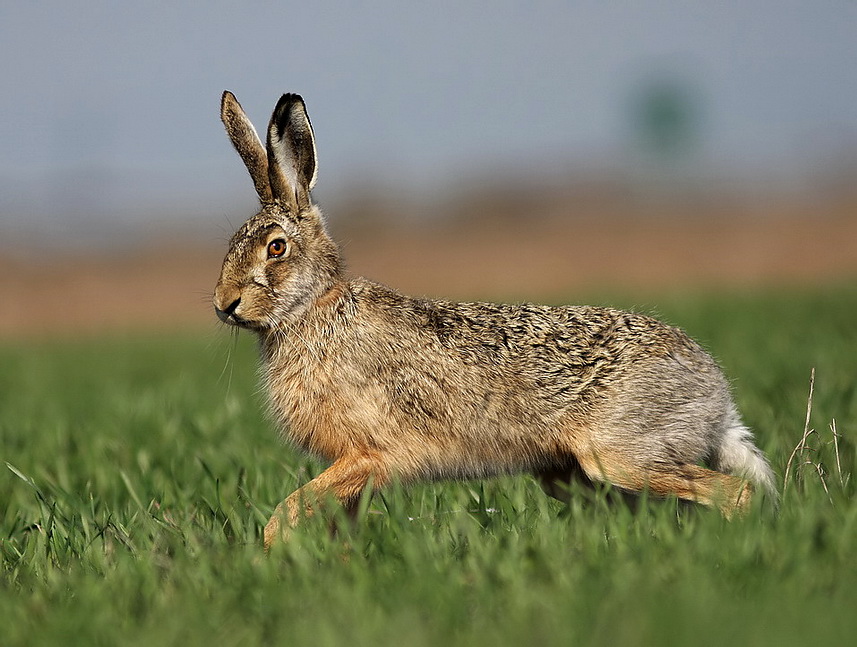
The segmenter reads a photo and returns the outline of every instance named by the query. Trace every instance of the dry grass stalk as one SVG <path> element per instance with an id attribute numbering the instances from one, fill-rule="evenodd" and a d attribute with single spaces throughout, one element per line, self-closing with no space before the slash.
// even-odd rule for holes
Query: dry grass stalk
<path id="1" fill-rule="evenodd" d="M 811 373 L 809 390 L 805 420 L 804 431 L 801 439 L 792 452 L 787 462 L 784 476 L 783 491 L 783 499 L 788 489 L 790 475 L 793 461 L 798 454 L 802 457 L 807 448 L 806 443 L 810 434 L 815 433 L 815 429 L 810 429 L 809 425 L 812 411 L 812 402 L 814 390 L 815 368 L 813 367 Z"/>
<path id="2" fill-rule="evenodd" d="M 823 464 L 820 458 L 816 461 L 807 456 L 807 452 L 819 452 L 821 440 L 817 431 L 809 426 L 812 410 L 812 405 L 814 389 L 815 369 L 813 368 L 811 374 L 809 391 L 803 435 L 791 454 L 787 463 L 784 477 L 783 492 L 784 496 L 792 479 L 797 483 L 801 481 L 800 466 L 811 466 L 818 476 L 822 486 L 832 505 L 833 499 L 826 479 L 830 474 Z M 832 419 L 829 425 L 832 438 L 827 444 L 833 443 L 837 475 L 840 487 L 844 489 L 850 479 L 850 474 L 843 474 L 839 442 L 840 437 L 836 425 L 836 420 Z M 808 441 L 813 434 L 819 438 L 816 447 L 809 446 Z"/>
<path id="3" fill-rule="evenodd" d="M 840 483 L 840 485 L 844 488 L 847 481 L 843 476 L 840 457 L 839 442 L 839 435 L 836 429 L 836 422 L 833 418 L 830 425 L 831 434 L 832 432 L 836 461 L 837 471 Z"/>

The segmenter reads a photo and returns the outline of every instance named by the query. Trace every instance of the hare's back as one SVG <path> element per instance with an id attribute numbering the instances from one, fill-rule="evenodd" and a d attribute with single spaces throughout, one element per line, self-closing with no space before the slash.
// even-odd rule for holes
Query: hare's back
<path id="1" fill-rule="evenodd" d="M 644 375 L 647 367 L 656 367 L 659 372 L 672 366 L 679 377 L 689 373 L 703 379 L 719 379 L 720 373 L 712 358 L 682 331 L 646 315 L 603 307 L 467 302 L 461 303 L 405 297 L 383 286 L 367 282 L 360 288 L 367 312 L 377 333 L 390 339 L 390 345 L 399 350 L 390 356 L 397 362 L 427 362 L 455 371 L 457 366 L 471 377 L 484 375 L 496 389 L 505 385 L 535 389 L 540 399 L 557 400 L 556 404 L 575 402 L 628 377 Z"/>

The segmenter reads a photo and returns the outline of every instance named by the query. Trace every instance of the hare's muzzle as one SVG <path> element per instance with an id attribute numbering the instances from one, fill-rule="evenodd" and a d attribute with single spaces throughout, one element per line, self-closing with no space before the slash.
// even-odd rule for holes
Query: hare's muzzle
<path id="1" fill-rule="evenodd" d="M 222 309 L 215 305 L 215 312 L 219 319 L 225 323 L 233 324 L 237 323 L 234 313 L 240 303 L 240 299 L 236 299 L 224 309 Z"/>
<path id="2" fill-rule="evenodd" d="M 216 289 L 213 301 L 215 312 L 219 319 L 225 323 L 233 325 L 241 325 L 242 321 L 237 311 L 241 303 L 241 298 L 240 291 L 236 289 L 225 289 L 223 285 L 218 285 Z"/>

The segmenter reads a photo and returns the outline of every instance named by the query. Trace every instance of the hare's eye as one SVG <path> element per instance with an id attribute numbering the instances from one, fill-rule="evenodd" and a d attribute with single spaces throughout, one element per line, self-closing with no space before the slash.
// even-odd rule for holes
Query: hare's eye
<path id="1" fill-rule="evenodd" d="M 279 258 L 286 254 L 288 250 L 288 243 L 283 239 L 276 239 L 268 243 L 267 249 L 268 257 L 271 258 Z"/>

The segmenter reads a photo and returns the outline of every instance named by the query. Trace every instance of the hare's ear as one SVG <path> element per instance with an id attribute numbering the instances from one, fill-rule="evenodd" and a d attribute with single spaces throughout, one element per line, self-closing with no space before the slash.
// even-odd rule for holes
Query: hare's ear
<path id="1" fill-rule="evenodd" d="M 255 129 L 243 110 L 240 104 L 231 92 L 225 91 L 222 96 L 221 107 L 221 118 L 232 143 L 242 159 L 250 174 L 259 198 L 263 203 L 271 201 L 272 197 L 268 174 L 268 158 L 264 147 Z"/>
<path id="2" fill-rule="evenodd" d="M 295 203 L 300 212 L 310 206 L 310 192 L 315 183 L 317 175 L 317 160 L 314 136 L 303 99 L 297 94 L 284 94 L 279 101 L 272 115 L 267 134 L 268 173 L 272 196 L 288 203 Z"/>

